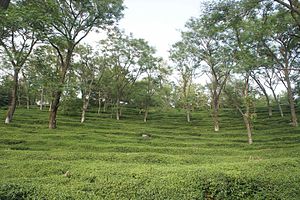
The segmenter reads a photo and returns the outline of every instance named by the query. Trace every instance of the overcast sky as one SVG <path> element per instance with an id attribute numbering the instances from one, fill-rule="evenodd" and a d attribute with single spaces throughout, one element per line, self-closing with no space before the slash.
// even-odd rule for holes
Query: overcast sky
<path id="1" fill-rule="evenodd" d="M 171 45 L 180 39 L 180 34 L 178 30 L 182 29 L 186 21 L 190 18 L 194 16 L 198 16 L 200 13 L 201 0 L 125 0 L 124 3 L 127 8 L 124 13 L 124 18 L 120 22 L 120 27 L 125 29 L 126 33 L 133 33 L 134 37 L 139 38 L 143 38 L 149 42 L 151 46 L 153 46 L 157 49 L 158 55 L 163 56 L 166 60 L 168 56 L 168 51 Z"/>

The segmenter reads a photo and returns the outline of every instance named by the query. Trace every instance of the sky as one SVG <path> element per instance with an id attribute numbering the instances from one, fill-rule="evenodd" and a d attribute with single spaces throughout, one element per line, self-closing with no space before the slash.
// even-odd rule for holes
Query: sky
<path id="1" fill-rule="evenodd" d="M 201 0 L 124 0 L 124 3 L 127 8 L 124 12 L 124 17 L 119 23 L 121 28 L 125 30 L 126 33 L 133 33 L 134 38 L 142 38 L 148 41 L 150 45 L 155 47 L 158 55 L 166 59 L 168 58 L 168 50 L 170 49 L 171 45 L 180 40 L 180 34 L 179 30 L 183 29 L 185 24 L 190 17 L 195 17 L 199 15 L 201 10 Z"/>

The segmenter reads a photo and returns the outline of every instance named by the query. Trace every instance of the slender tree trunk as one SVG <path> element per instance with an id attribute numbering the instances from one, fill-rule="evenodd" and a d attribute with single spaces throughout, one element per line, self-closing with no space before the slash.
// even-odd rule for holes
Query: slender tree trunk
<path id="1" fill-rule="evenodd" d="M 251 76 L 253 79 L 257 84 L 263 93 L 265 97 L 268 109 L 268 114 L 270 118 L 272 115 L 272 107 L 270 103 L 270 99 L 265 88 L 261 82 L 257 77 L 254 76 L 256 75 L 251 75 Z"/>
<path id="2" fill-rule="evenodd" d="M 117 99 L 116 106 L 116 119 L 119 120 L 120 120 L 120 104 L 119 106 L 120 102 L 119 104 L 119 99 Z"/>
<path id="3" fill-rule="evenodd" d="M 148 114 L 149 111 L 147 110 L 149 110 L 147 106 L 145 109 L 144 118 L 144 122 L 147 122 Z"/>
<path id="4" fill-rule="evenodd" d="M 275 100 L 279 110 L 281 117 L 285 116 L 284 115 L 282 109 L 282 108 L 278 99 L 273 88 L 270 88 L 272 92 L 274 99 Z"/>
<path id="5" fill-rule="evenodd" d="M 100 115 L 101 109 L 101 91 L 98 91 L 98 112 L 97 110 L 98 115 Z"/>
<path id="6" fill-rule="evenodd" d="M 30 100 L 29 95 L 27 95 L 26 100 L 27 109 L 30 109 Z"/>
<path id="7" fill-rule="evenodd" d="M 284 72 L 285 76 L 285 80 L 287 84 L 287 89 L 288 97 L 290 108 L 291 114 L 292 126 L 297 127 L 298 125 L 297 117 L 296 113 L 295 104 L 292 92 L 291 82 L 290 81 L 288 69 L 285 69 Z"/>
<path id="8" fill-rule="evenodd" d="M 54 97 L 54 98 L 51 104 L 51 107 L 49 119 L 49 128 L 51 129 L 55 129 L 57 127 L 56 120 L 57 113 L 58 109 L 61 96 L 62 92 L 60 91 L 56 91 Z"/>
<path id="9" fill-rule="evenodd" d="M 251 121 L 249 115 L 250 114 L 246 112 L 243 117 L 245 125 L 247 129 L 248 141 L 249 144 L 252 144 L 253 143 L 252 134 L 252 130 Z"/>
<path id="10" fill-rule="evenodd" d="M 247 129 L 248 141 L 249 144 L 251 144 L 253 143 L 252 134 L 251 115 L 250 117 L 250 103 L 248 99 L 249 93 L 249 76 L 246 77 L 244 92 L 244 98 L 246 110 L 244 114 L 243 115 L 244 122 Z"/>
<path id="11" fill-rule="evenodd" d="M 20 92 L 17 92 L 17 99 L 18 105 L 20 108 L 21 104 L 21 96 Z M 21 91 L 21 88 L 18 82 L 18 87 L 17 91 Z"/>
<path id="12" fill-rule="evenodd" d="M 271 117 L 273 115 L 272 110 L 272 106 L 270 105 L 270 101 L 267 102 L 268 106 L 269 110 L 268 109 L 269 117 Z"/>
<path id="13" fill-rule="evenodd" d="M 17 101 L 18 85 L 18 81 L 19 69 L 15 69 L 14 71 L 13 80 L 13 87 L 11 93 L 11 99 L 10 103 L 6 116 L 5 123 L 8 124 L 12 122 L 13 117 L 16 107 Z"/>
<path id="14" fill-rule="evenodd" d="M 81 122 L 82 124 L 85 120 L 85 116 L 89 103 L 91 92 L 91 88 L 90 88 L 88 93 L 87 95 L 83 95 L 83 105 L 81 118 Z"/>
<path id="15" fill-rule="evenodd" d="M 86 97 L 84 97 L 83 102 L 82 110 L 81 117 L 81 122 L 82 124 L 85 120 L 85 115 L 87 110 L 88 104 L 88 99 L 87 101 Z"/>
<path id="16" fill-rule="evenodd" d="M 188 108 L 186 111 L 186 116 L 187 122 L 188 122 L 192 121 L 190 119 L 190 110 Z"/>
<path id="17" fill-rule="evenodd" d="M 7 9 L 9 5 L 10 1 L 11 0 L 0 0 L 0 9 Z"/>
<path id="18" fill-rule="evenodd" d="M 44 98 L 44 90 L 42 87 L 40 97 L 40 110 L 42 111 L 43 110 Z"/>
<path id="19" fill-rule="evenodd" d="M 217 132 L 219 131 L 219 99 L 218 95 L 214 95 L 213 104 L 213 115 L 214 127 L 214 131 Z"/>

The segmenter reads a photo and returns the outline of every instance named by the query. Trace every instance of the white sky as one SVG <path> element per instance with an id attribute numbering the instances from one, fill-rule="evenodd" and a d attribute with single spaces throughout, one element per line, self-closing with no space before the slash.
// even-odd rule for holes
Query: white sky
<path id="1" fill-rule="evenodd" d="M 124 12 L 124 17 L 119 23 L 121 28 L 125 30 L 126 34 L 132 32 L 135 38 L 142 38 L 148 41 L 150 45 L 156 47 L 158 55 L 166 59 L 168 58 L 168 51 L 173 43 L 180 40 L 180 34 L 179 30 L 183 29 L 184 25 L 189 18 L 198 16 L 200 13 L 201 4 L 202 0 L 124 0 L 125 5 L 127 8 Z"/>

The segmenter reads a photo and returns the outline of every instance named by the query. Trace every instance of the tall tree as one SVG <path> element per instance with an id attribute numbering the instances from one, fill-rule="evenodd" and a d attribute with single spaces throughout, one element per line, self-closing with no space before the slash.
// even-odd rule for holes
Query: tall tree
<path id="1" fill-rule="evenodd" d="M 178 74 L 180 78 L 179 85 L 180 95 L 180 99 L 185 110 L 186 114 L 186 118 L 187 122 L 190 122 L 190 117 L 193 101 L 192 103 L 193 97 L 192 91 L 193 79 L 195 78 L 196 74 L 196 69 L 200 66 L 200 62 L 198 58 L 194 56 L 193 51 L 188 45 L 186 40 L 182 34 L 183 38 L 182 41 L 175 43 L 170 51 L 170 57 L 172 61 L 175 65 L 176 71 L 180 74 Z"/>
<path id="2" fill-rule="evenodd" d="M 49 128 L 51 129 L 56 128 L 56 118 L 61 96 L 63 91 L 62 89 L 65 82 L 68 71 L 70 69 L 74 50 L 77 45 L 95 28 L 105 29 L 106 27 L 115 23 L 122 16 L 123 4 L 122 6 L 123 0 L 109 0 L 105 1 L 97 0 L 73 1 L 57 0 L 54 1 L 50 0 L 44 1 L 38 1 L 45 15 L 48 16 L 48 20 L 45 22 L 44 33 L 45 40 L 55 48 L 58 54 L 60 65 L 59 79 L 60 88 L 55 92 L 52 104 L 52 106 L 49 118 Z"/>
<path id="3" fill-rule="evenodd" d="M 37 35 L 35 29 L 37 24 L 31 20 L 34 18 L 39 19 L 40 15 L 37 15 L 36 8 L 29 2 L 18 2 L 12 5 L 7 11 L 0 13 L 1 21 L 3 23 L 3 28 L 0 33 L 0 46 L 2 46 L 7 59 L 10 63 L 11 69 L 13 72 L 13 84 L 11 92 L 11 98 L 8 110 L 6 116 L 5 123 L 9 123 L 12 121 L 16 106 L 17 97 L 19 81 L 19 74 L 24 65 L 32 51 L 34 46 L 37 41 Z"/>
<path id="4" fill-rule="evenodd" d="M 219 21 L 223 20 L 218 14 L 219 12 L 223 13 L 222 9 L 218 8 L 218 4 L 212 4 L 208 6 L 203 15 L 198 18 L 193 18 L 189 20 L 186 24 L 187 31 L 184 33 L 184 37 L 188 38 L 188 44 L 192 54 L 199 60 L 202 61 L 202 71 L 210 78 L 210 82 L 211 98 L 212 116 L 214 124 L 214 129 L 216 132 L 219 131 L 219 117 L 220 97 L 230 73 L 232 66 L 231 57 L 232 53 L 231 48 L 228 47 L 228 43 L 230 43 L 230 39 L 228 39 L 228 33 L 224 24 Z"/>
<path id="5" fill-rule="evenodd" d="M 250 86 L 249 81 L 250 76 L 249 73 L 245 73 L 243 77 L 243 81 L 239 80 L 235 80 L 230 84 L 226 87 L 225 91 L 226 95 L 229 100 L 230 103 L 238 110 L 242 117 L 247 130 L 248 141 L 249 145 L 253 143 L 253 122 L 256 116 L 255 111 L 254 102 L 254 98 L 252 94 L 251 96 L 251 90 Z"/>
<path id="6" fill-rule="evenodd" d="M 78 45 L 75 51 L 76 52 L 78 61 L 74 63 L 75 69 L 74 69 L 77 79 L 77 83 L 78 83 L 82 98 L 82 105 L 81 122 L 82 124 L 85 120 L 86 113 L 88 108 L 92 92 L 96 84 L 96 83 L 100 81 L 102 77 L 104 69 L 104 65 L 101 58 L 94 52 L 91 46 L 87 45 Z"/>
<path id="7" fill-rule="evenodd" d="M 165 66 L 162 65 L 161 58 L 157 58 L 153 55 L 148 53 L 149 57 L 144 60 L 145 67 L 143 75 L 145 76 L 144 78 L 136 83 L 131 93 L 134 101 L 137 106 L 139 107 L 140 111 L 140 113 L 144 112 L 144 122 L 147 122 L 150 106 L 152 106 L 156 104 L 155 99 L 154 101 L 154 96 L 157 95 L 159 87 L 159 77 L 164 70 L 160 70 Z M 154 53 L 154 50 L 152 50 L 152 53 Z"/>
<path id="8" fill-rule="evenodd" d="M 265 25 L 264 34 L 262 39 L 262 43 L 265 49 L 266 49 L 266 53 L 273 62 L 273 66 L 280 72 L 278 76 L 281 80 L 287 91 L 289 105 L 290 107 L 292 126 L 298 126 L 298 122 L 296 112 L 295 104 L 295 100 L 293 95 L 292 80 L 293 73 L 299 69 L 298 67 L 300 62 L 299 58 L 300 48 L 299 43 L 300 39 L 297 37 L 298 29 L 292 22 L 291 16 L 287 15 L 284 11 L 280 10 L 276 10 L 265 17 Z"/>
<path id="9" fill-rule="evenodd" d="M 109 68 L 111 76 L 111 89 L 113 93 L 116 113 L 116 119 L 119 120 L 121 113 L 121 106 L 120 102 L 125 100 L 126 92 L 128 92 L 145 69 L 147 65 L 147 60 L 152 48 L 148 44 L 145 40 L 141 39 L 135 39 L 132 35 L 128 36 L 118 29 L 113 29 L 109 34 L 108 39 L 101 41 L 101 50 L 103 53 L 103 55 L 106 59 L 106 64 Z"/>

